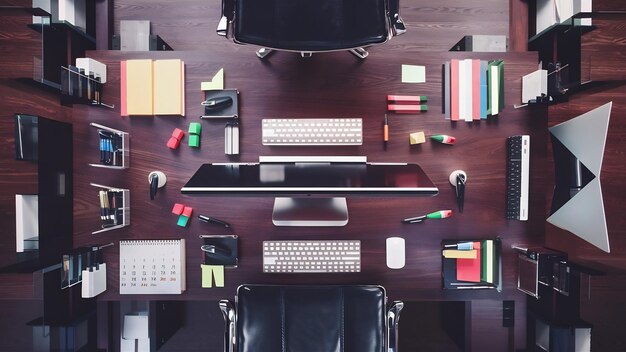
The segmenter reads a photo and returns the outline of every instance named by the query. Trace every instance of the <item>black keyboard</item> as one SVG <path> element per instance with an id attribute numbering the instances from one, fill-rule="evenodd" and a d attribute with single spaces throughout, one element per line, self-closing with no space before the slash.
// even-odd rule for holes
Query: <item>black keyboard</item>
<path id="1" fill-rule="evenodd" d="M 507 178 L 505 219 L 528 220 L 529 171 L 530 137 L 527 135 L 519 135 L 513 136 L 507 138 L 507 143 L 506 147 L 507 151 Z"/>

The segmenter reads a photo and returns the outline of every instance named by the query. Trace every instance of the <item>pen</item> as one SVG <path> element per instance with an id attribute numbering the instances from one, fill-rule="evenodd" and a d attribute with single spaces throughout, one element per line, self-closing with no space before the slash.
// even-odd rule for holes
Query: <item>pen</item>
<path id="1" fill-rule="evenodd" d="M 230 226 L 230 224 L 222 220 L 221 220 L 214 218 L 209 217 L 202 215 L 198 215 L 198 219 L 207 223 L 212 222 L 223 225 L 224 227 L 229 228 Z"/>
<path id="2" fill-rule="evenodd" d="M 405 223 L 417 223 L 421 222 L 426 219 L 442 219 L 447 218 L 452 216 L 452 211 L 450 210 L 439 210 L 441 211 L 437 211 L 429 213 L 430 214 L 415 217 L 407 218 L 402 221 Z"/>
<path id="3" fill-rule="evenodd" d="M 384 119 L 383 138 L 385 149 L 387 146 L 387 145 L 389 138 L 389 128 L 387 114 L 385 114 Z"/>

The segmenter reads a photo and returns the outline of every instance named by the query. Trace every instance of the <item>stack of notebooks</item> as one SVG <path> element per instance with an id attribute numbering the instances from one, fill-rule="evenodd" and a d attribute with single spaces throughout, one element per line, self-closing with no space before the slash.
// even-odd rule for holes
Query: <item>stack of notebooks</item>
<path id="1" fill-rule="evenodd" d="M 444 241 L 442 252 L 442 267 L 443 285 L 444 289 L 494 289 L 501 291 L 502 278 L 501 275 L 501 242 L 499 238 L 496 239 L 467 241 Z"/>
<path id="2" fill-rule="evenodd" d="M 120 71 L 121 77 L 121 85 L 120 89 L 121 95 L 121 116 L 142 115 L 146 116 L 157 115 L 185 115 L 185 64 L 181 59 L 163 60 L 147 60 L 131 60 L 121 61 Z"/>
<path id="3" fill-rule="evenodd" d="M 469 122 L 497 115 L 504 109 L 504 95 L 503 60 L 493 60 L 489 61 L 468 59 L 462 60 L 454 59 L 443 64 L 443 111 L 445 118 L 454 121 L 465 121 Z"/>

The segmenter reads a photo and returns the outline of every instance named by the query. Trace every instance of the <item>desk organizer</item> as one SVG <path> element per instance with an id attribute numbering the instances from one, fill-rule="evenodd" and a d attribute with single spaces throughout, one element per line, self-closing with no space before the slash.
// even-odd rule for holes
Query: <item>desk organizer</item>
<path id="1" fill-rule="evenodd" d="M 95 234 L 112 230 L 130 225 L 130 203 L 129 190 L 110 187 L 108 186 L 92 183 L 89 185 L 100 188 L 99 196 L 100 202 L 100 215 L 102 222 L 101 229 L 91 233 Z"/>
<path id="2" fill-rule="evenodd" d="M 114 129 L 95 123 L 90 123 L 90 125 L 98 129 L 99 141 L 100 163 L 91 163 L 90 166 L 114 169 L 127 169 L 129 166 L 129 134 L 125 132 Z"/>

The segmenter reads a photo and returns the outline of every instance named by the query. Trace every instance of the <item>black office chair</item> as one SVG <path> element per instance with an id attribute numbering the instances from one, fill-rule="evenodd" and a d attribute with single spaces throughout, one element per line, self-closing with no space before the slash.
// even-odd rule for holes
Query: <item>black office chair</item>
<path id="1" fill-rule="evenodd" d="M 392 302 L 388 310 L 385 289 L 379 286 L 283 286 L 261 285 L 243 285 L 238 288 L 234 306 L 229 300 L 221 300 L 219 304 L 225 319 L 225 352 L 256 352 L 277 351 L 300 352 L 339 351 L 350 352 L 397 352 L 397 326 L 403 303 L 399 301 Z"/>
<path id="2" fill-rule="evenodd" d="M 368 54 L 364 47 L 385 42 L 395 35 L 403 34 L 407 30 L 399 14 L 399 0 L 293 0 L 289 1 L 273 0 L 222 0 L 222 15 L 217 28 L 217 34 L 228 38 L 239 44 L 251 44 L 261 46 L 257 53 L 257 57 L 264 58 L 274 50 L 299 51 L 304 58 L 310 56 L 315 52 L 347 50 L 363 60 Z"/>

